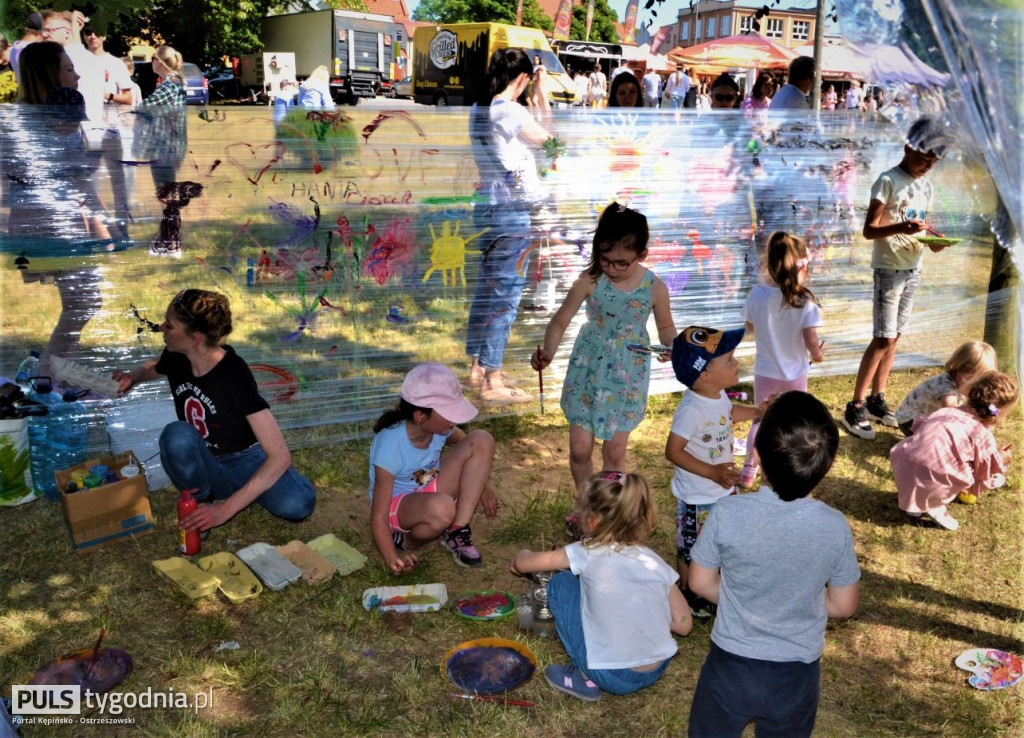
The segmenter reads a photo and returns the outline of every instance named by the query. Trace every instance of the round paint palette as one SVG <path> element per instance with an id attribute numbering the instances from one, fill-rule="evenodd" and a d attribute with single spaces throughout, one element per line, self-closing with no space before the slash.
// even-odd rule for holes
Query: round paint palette
<path id="1" fill-rule="evenodd" d="M 973 673 L 968 682 L 975 688 L 986 691 L 1005 688 L 1016 684 L 1024 674 L 1021 659 L 1014 654 L 994 649 L 971 648 L 964 651 L 954 660 L 957 667 Z"/>
<path id="2" fill-rule="evenodd" d="M 441 672 L 453 685 L 463 692 L 481 695 L 493 694 L 510 691 L 530 679 L 537 667 L 537 660 L 531 650 L 522 643 L 502 638 L 484 638 L 463 642 L 449 651 L 441 665 Z"/>
<path id="3" fill-rule="evenodd" d="M 516 610 L 516 600 L 512 594 L 495 590 L 480 590 L 461 594 L 454 598 L 451 605 L 454 612 L 464 618 L 483 621 L 500 619 L 509 616 Z"/>
<path id="4" fill-rule="evenodd" d="M 121 684 L 133 670 L 133 658 L 127 653 L 118 649 L 102 648 L 97 651 L 90 649 L 81 650 L 65 655 L 36 671 L 29 683 L 35 685 L 80 685 L 85 692 L 102 694 Z"/>

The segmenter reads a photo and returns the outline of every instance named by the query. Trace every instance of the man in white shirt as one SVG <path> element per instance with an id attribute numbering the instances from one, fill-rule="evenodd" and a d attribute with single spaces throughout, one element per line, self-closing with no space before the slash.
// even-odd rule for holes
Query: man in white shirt
<path id="1" fill-rule="evenodd" d="M 669 102 L 673 109 L 682 108 L 686 97 L 691 87 L 691 82 L 689 78 L 682 69 L 677 69 L 667 79 L 665 90 L 665 96 Z"/>
<path id="2" fill-rule="evenodd" d="M 661 81 L 660 77 L 654 69 L 649 69 L 642 79 L 642 85 L 644 100 L 644 107 L 650 108 L 654 108 L 658 107 L 659 99 L 659 89 Z"/>
<path id="3" fill-rule="evenodd" d="M 861 109 L 864 99 L 864 94 L 859 82 L 857 80 L 853 80 L 846 94 L 845 101 L 845 106 L 847 110 L 857 110 Z"/>
<path id="4" fill-rule="evenodd" d="M 44 40 L 53 41 L 60 44 L 73 62 L 75 71 L 79 76 L 78 89 L 85 101 L 85 110 L 87 120 L 83 122 L 83 130 L 90 149 L 99 148 L 105 130 L 104 119 L 104 75 L 100 61 L 81 44 L 81 33 L 85 25 L 85 16 L 79 11 L 60 11 L 46 10 L 42 12 L 43 20 L 42 34 Z"/>
<path id="5" fill-rule="evenodd" d="M 813 57 L 801 56 L 790 63 L 787 82 L 775 95 L 771 101 L 770 110 L 774 112 L 778 110 L 810 110 L 810 105 L 807 98 L 814 81 L 815 63 Z"/>

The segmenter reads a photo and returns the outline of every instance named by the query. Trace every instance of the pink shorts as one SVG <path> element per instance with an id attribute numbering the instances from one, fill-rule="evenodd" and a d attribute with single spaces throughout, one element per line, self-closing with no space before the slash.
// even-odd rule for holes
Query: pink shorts
<path id="1" fill-rule="evenodd" d="M 437 477 L 435 476 L 428 484 L 411 492 L 393 497 L 390 504 L 388 520 L 390 529 L 394 532 L 407 533 L 410 531 L 401 527 L 398 518 L 398 513 L 399 505 L 406 496 L 413 494 L 432 494 L 437 492 Z"/>

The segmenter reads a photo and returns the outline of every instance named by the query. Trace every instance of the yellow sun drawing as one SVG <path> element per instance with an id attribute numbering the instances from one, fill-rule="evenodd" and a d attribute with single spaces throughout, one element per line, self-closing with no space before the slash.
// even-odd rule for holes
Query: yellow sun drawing
<path id="1" fill-rule="evenodd" d="M 458 276 L 462 286 L 466 286 L 465 271 L 466 255 L 480 253 L 479 251 L 466 249 L 468 243 L 483 234 L 487 228 L 464 239 L 459 236 L 460 222 L 454 221 L 454 231 L 451 227 L 453 221 L 443 221 L 440 236 L 436 235 L 432 223 L 429 227 L 433 241 L 430 252 L 431 266 L 424 275 L 422 282 L 426 282 L 435 271 L 440 271 L 443 283 L 454 287 Z"/>

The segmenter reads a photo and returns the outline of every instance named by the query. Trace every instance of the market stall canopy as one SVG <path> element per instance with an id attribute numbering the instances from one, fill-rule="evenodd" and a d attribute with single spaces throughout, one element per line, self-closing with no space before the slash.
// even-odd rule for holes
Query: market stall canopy
<path id="1" fill-rule="evenodd" d="M 950 75 L 936 70 L 921 61 L 914 53 L 904 46 L 897 46 L 863 42 L 859 47 L 872 61 L 869 81 L 876 84 L 907 84 L 938 87 L 945 87 L 950 81 Z"/>
<path id="2" fill-rule="evenodd" d="M 675 63 L 693 69 L 697 72 L 711 74 L 729 69 L 761 69 L 785 67 L 799 55 L 763 36 L 755 34 L 740 34 L 717 39 L 689 47 L 678 47 L 669 52 L 668 58 Z"/>
<path id="3" fill-rule="evenodd" d="M 635 47 L 623 46 L 623 55 L 631 69 L 644 70 L 652 69 L 658 72 L 673 72 L 678 67 L 666 55 L 652 54 L 650 50 L 650 44 L 645 44 Z"/>
<path id="4" fill-rule="evenodd" d="M 872 59 L 857 47 L 845 40 L 838 43 L 824 46 L 822 50 L 822 58 L 817 60 L 821 70 L 822 78 L 848 81 L 854 79 L 865 81 L 871 79 Z M 813 44 L 806 44 L 792 50 L 798 55 L 815 57 Z"/>

